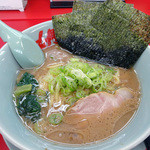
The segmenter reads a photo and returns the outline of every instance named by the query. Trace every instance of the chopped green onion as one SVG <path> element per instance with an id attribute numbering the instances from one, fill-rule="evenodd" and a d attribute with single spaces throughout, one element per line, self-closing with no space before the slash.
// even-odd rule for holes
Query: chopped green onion
<path id="1" fill-rule="evenodd" d="M 54 59 L 54 57 L 52 56 L 49 57 L 52 59 Z"/>
<path id="2" fill-rule="evenodd" d="M 66 100 L 66 103 L 70 105 L 71 107 L 78 99 L 75 97 L 71 97 L 71 98 Z"/>
<path id="3" fill-rule="evenodd" d="M 51 68 L 49 71 L 49 72 L 51 75 L 55 75 L 55 76 L 60 74 L 61 72 L 59 66 L 57 67 Z"/>
<path id="4" fill-rule="evenodd" d="M 83 87 L 88 88 L 92 86 L 92 82 L 90 78 L 88 77 L 86 77 L 88 76 L 79 69 L 72 69 L 71 71 L 71 75 L 74 79 L 78 80 L 78 84 L 81 86 L 85 86 Z"/>
<path id="5" fill-rule="evenodd" d="M 65 96 L 67 96 L 71 94 L 72 92 L 70 88 L 66 87 L 64 88 L 63 86 L 61 89 L 61 93 Z"/>
<path id="6" fill-rule="evenodd" d="M 87 76 L 91 79 L 96 78 L 98 76 L 97 72 L 93 72 L 95 71 L 91 72 L 88 72 Z"/>
<path id="7" fill-rule="evenodd" d="M 49 118 L 49 122 L 54 125 L 59 125 L 57 124 L 61 123 L 62 119 L 63 119 L 63 115 L 60 113 L 54 113 L 50 115 Z"/>
<path id="8" fill-rule="evenodd" d="M 54 67 L 50 68 L 49 73 L 51 75 L 48 75 L 50 79 L 48 81 L 49 85 L 49 90 L 51 94 L 53 94 L 55 100 L 58 101 L 59 94 L 61 94 L 64 96 L 68 96 L 72 94 L 75 94 L 76 96 L 74 100 L 70 100 L 67 102 L 73 104 L 76 100 L 81 98 L 84 97 L 90 93 L 93 93 L 101 91 L 106 91 L 108 87 L 108 85 L 113 78 L 116 72 L 113 68 L 105 67 L 104 65 L 96 64 L 89 64 L 85 62 L 81 62 L 80 59 L 76 58 L 71 58 L 69 62 L 67 64 L 63 66 L 59 66 L 55 65 Z M 86 90 L 88 90 L 88 93 L 86 93 Z"/>
<path id="9" fill-rule="evenodd" d="M 102 86 L 100 85 L 96 85 L 98 86 L 92 86 L 92 89 L 94 93 L 96 93 L 100 91 L 102 91 Z"/>
<path id="10" fill-rule="evenodd" d="M 48 86 L 49 88 L 49 90 L 51 94 L 54 93 L 54 89 L 56 82 L 54 79 Z"/>
<path id="11" fill-rule="evenodd" d="M 75 80 L 75 79 L 72 78 L 68 76 L 64 76 L 62 79 L 63 85 L 67 87 L 72 91 L 75 91 L 77 88 L 77 84 Z"/>
<path id="12" fill-rule="evenodd" d="M 112 68 L 107 68 L 107 71 L 109 71 L 114 74 L 117 72 L 118 71 L 116 71 Z"/>
<path id="13" fill-rule="evenodd" d="M 38 96 L 37 99 L 38 102 L 41 103 L 45 103 L 46 99 L 44 96 Z"/>
<path id="14" fill-rule="evenodd" d="M 48 101 L 48 92 L 41 89 L 38 89 L 35 94 L 37 95 L 37 101 L 41 103 L 46 103 L 44 102 Z"/>
<path id="15" fill-rule="evenodd" d="M 59 95 L 60 87 L 61 87 L 60 82 L 57 82 L 55 89 L 55 98 L 57 102 L 59 98 L 58 99 Z"/>
<path id="16" fill-rule="evenodd" d="M 70 63 L 73 68 L 79 69 L 85 73 L 87 73 L 88 72 L 90 67 L 88 63 L 80 62 L 74 62 Z"/>
<path id="17" fill-rule="evenodd" d="M 39 125 L 36 121 L 36 123 L 34 123 L 33 128 L 34 131 L 39 134 L 41 133 L 41 130 Z"/>
<path id="18" fill-rule="evenodd" d="M 48 73 L 43 79 L 45 82 L 50 83 L 54 80 L 54 77 L 50 74 Z"/>
<path id="19" fill-rule="evenodd" d="M 77 58 L 70 58 L 70 61 L 73 62 L 79 62 L 79 59 Z"/>
<path id="20" fill-rule="evenodd" d="M 78 91 L 77 89 L 76 96 L 77 100 L 78 99 L 82 98 L 86 96 L 86 94 L 84 90 L 79 89 Z"/>
<path id="21" fill-rule="evenodd" d="M 39 89 L 36 91 L 36 95 L 41 96 L 46 96 L 47 95 L 45 91 L 41 89 Z"/>

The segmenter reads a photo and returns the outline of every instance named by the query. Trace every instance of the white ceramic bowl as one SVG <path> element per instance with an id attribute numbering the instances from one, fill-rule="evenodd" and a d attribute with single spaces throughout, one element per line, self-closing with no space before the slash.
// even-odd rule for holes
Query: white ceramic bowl
<path id="1" fill-rule="evenodd" d="M 16 113 L 12 99 L 12 94 L 17 76 L 17 72 L 20 68 L 20 67 L 13 57 L 7 44 L 6 43 L 0 51 L 0 131 L 7 140 L 12 143 L 17 147 L 21 149 L 34 150 L 45 150 L 46 147 L 49 150 L 88 150 L 92 149 L 93 150 L 125 150 L 130 149 L 137 145 L 145 139 L 150 133 L 150 116 L 149 118 L 150 112 L 150 46 L 146 49 L 134 67 L 138 75 L 141 85 L 141 89 L 142 93 L 140 106 L 135 116 L 129 124 L 121 131 L 117 134 L 107 140 L 101 142 L 97 142 L 93 144 L 89 144 L 81 146 L 74 146 L 54 143 L 44 139 L 35 134 L 27 129 L 23 124 L 19 117 Z M 53 36 L 53 32 L 52 21 L 48 21 L 37 25 L 30 28 L 24 31 L 22 31 L 28 35 L 36 41 L 39 39 L 39 32 L 42 36 L 42 39 L 44 42 L 48 32 L 49 45 L 51 40 L 55 41 Z M 45 46 L 42 42 L 40 46 Z"/>

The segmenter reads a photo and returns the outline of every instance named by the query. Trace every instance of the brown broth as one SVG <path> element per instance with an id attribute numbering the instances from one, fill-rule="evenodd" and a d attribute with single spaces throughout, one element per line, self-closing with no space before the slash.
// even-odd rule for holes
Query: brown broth
<path id="1" fill-rule="evenodd" d="M 51 112 L 59 111 L 65 113 L 66 109 L 67 109 L 68 105 L 64 103 L 57 103 L 58 106 L 54 107 L 52 106 L 42 107 L 42 113 L 41 118 L 36 124 L 37 126 L 30 121 L 23 118 L 25 124 L 32 130 L 37 133 L 44 138 L 64 143 L 77 144 L 88 143 L 96 141 L 107 138 L 114 134 L 124 127 L 131 119 L 138 108 L 140 100 L 140 89 L 139 82 L 137 78 L 136 74 L 133 68 L 126 70 L 127 69 L 118 68 L 120 73 L 119 77 L 121 82 L 117 85 L 118 88 L 122 87 L 126 87 L 132 90 L 134 94 L 134 98 L 126 101 L 118 108 L 114 108 L 113 111 L 109 111 L 99 115 L 82 115 L 82 117 L 78 115 L 72 115 L 67 121 L 67 115 L 59 125 L 52 125 L 49 123 L 48 116 Z M 18 77 L 18 81 L 22 74 L 26 71 L 34 75 L 39 82 L 41 88 L 47 90 L 48 90 L 48 87 L 43 81 L 44 76 L 46 75 L 50 67 L 54 65 L 65 65 L 70 58 L 74 57 L 73 55 L 63 50 L 57 46 L 52 46 L 44 50 L 46 58 L 46 62 L 40 68 L 36 68 L 32 70 L 22 70 Z"/>

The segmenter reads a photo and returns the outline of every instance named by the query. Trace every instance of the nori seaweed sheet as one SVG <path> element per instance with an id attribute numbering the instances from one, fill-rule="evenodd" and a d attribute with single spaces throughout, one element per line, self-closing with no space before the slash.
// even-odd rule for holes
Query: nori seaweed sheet
<path id="1" fill-rule="evenodd" d="M 78 1 L 74 1 L 73 6 L 73 12 L 78 11 L 88 11 L 95 10 L 96 13 L 96 9 L 100 6 L 99 5 L 103 4 L 100 2 L 101 3 L 94 2 L 90 2 Z"/>
<path id="2" fill-rule="evenodd" d="M 126 4 L 119 0 L 109 0 L 103 3 L 88 2 L 84 2 L 78 1 L 79 2 L 74 2 L 73 11 L 72 13 L 68 14 L 53 16 L 53 25 L 57 41 L 59 45 L 68 50 L 74 54 L 91 59 L 98 62 L 103 64 L 117 66 L 126 68 L 130 68 L 137 60 L 150 42 L 149 34 L 150 32 L 150 16 L 147 15 L 133 8 L 132 4 Z"/>

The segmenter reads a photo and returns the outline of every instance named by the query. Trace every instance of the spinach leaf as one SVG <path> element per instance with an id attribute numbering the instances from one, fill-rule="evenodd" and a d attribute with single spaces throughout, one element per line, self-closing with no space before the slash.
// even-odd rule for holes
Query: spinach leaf
<path id="1" fill-rule="evenodd" d="M 26 95 L 22 96 L 22 95 L 17 99 L 21 100 L 18 102 L 18 107 L 17 105 L 19 115 L 29 119 L 34 122 L 35 122 L 40 118 L 41 112 L 41 107 L 38 101 L 37 100 L 37 96 L 32 94 L 30 94 Z"/>
<path id="2" fill-rule="evenodd" d="M 39 86 L 38 82 L 35 78 L 34 75 L 31 74 L 27 72 L 25 72 L 22 77 L 20 81 L 19 82 L 18 84 L 17 82 L 17 86 L 27 85 L 28 84 L 32 84 L 32 88 L 31 93 L 35 93 L 37 89 L 38 85 Z"/>

